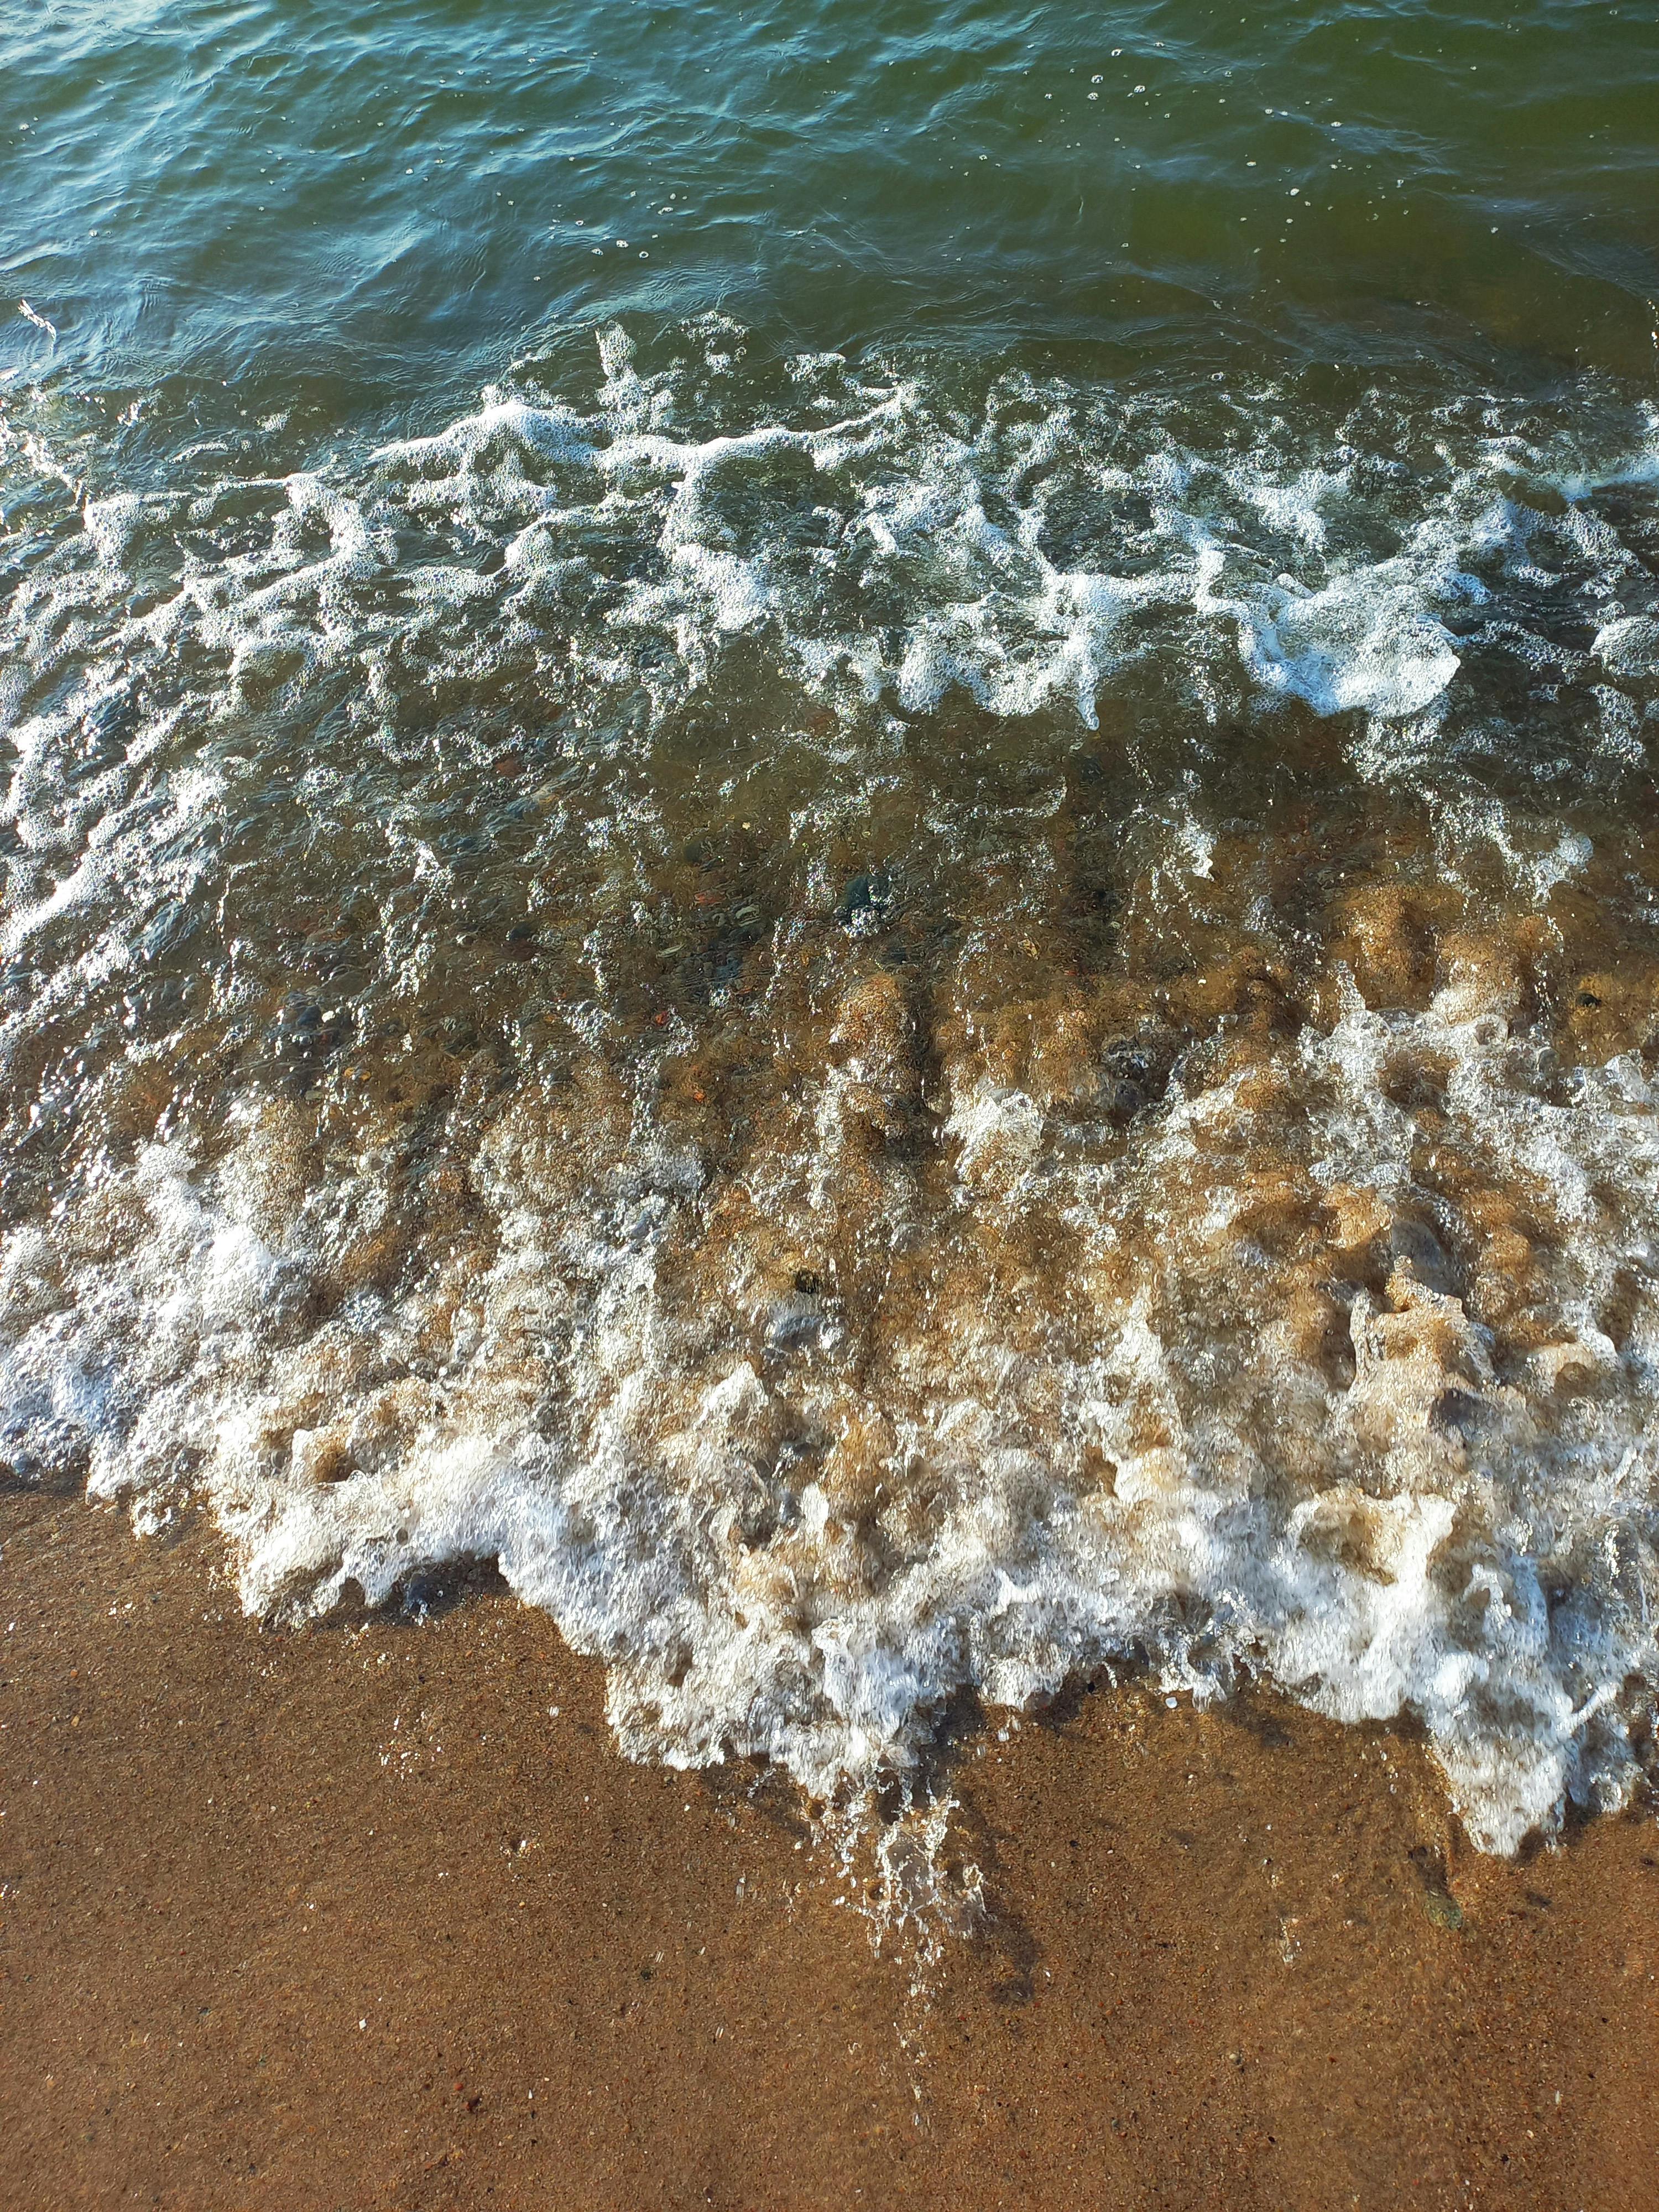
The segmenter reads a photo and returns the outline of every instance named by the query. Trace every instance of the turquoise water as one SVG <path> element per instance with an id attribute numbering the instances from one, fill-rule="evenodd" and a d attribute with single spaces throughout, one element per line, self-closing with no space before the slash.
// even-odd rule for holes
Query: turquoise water
<path id="1" fill-rule="evenodd" d="M 0 1432 L 7 1482 L 83 1486 L 155 1529 L 196 1502 L 222 1526 L 250 1607 L 302 1619 L 351 1601 L 427 1606 L 479 1557 L 609 1663 L 617 1736 L 639 1756 L 778 1759 L 824 1802 L 925 1784 L 937 1716 L 964 1698 L 1022 1706 L 1102 1666 L 1152 1667 L 1174 1693 L 1222 1697 L 1244 1668 L 1340 1717 L 1417 1715 L 1475 1842 L 1493 1849 L 1648 1785 L 1659 1680 L 1659 22 L 1638 8 L 838 9 L 283 7 L 49 5 L 0 30 L 0 726 L 7 751 L 0 952 Z"/>
<path id="2" fill-rule="evenodd" d="M 1654 112 L 1659 100 L 1659 30 L 1640 6 L 1027 9 L 630 6 L 556 15 L 520 6 L 295 9 L 270 5 L 35 8 L 1 33 L 6 280 L 59 328 L 58 368 L 100 385 L 169 376 L 417 408 L 529 349 L 619 315 L 654 323 L 720 309 L 775 346 L 815 349 L 932 337 L 957 344 L 1103 348 L 1112 368 L 1245 361 L 1434 364 L 1523 387 L 1583 370 L 1650 378 L 1659 273 Z M 36 374 L 52 358 L 27 326 L 8 332 L 5 360 Z"/>

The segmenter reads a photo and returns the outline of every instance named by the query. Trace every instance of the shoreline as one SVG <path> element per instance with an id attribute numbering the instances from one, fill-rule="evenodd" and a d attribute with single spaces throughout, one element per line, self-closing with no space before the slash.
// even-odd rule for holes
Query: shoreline
<path id="1" fill-rule="evenodd" d="M 603 1668 L 570 1655 L 547 1618 L 486 1587 L 426 1619 L 274 1632 L 241 1616 L 207 1529 L 135 1541 L 123 1516 L 60 1495 L 0 1496 L 5 1570 L 0 1820 L 0 2197 L 19 2210 L 125 2202 L 211 2208 L 1085 2203 L 1109 2207 L 1554 2206 L 1638 2202 L 1650 2166 L 1645 2118 L 1659 2105 L 1659 1833 L 1650 1814 L 1593 1821 L 1510 1863 L 1478 1857 L 1461 1839 L 1427 1752 L 1402 1729 L 1342 1729 L 1265 1694 L 1202 1715 L 1135 1684 L 1078 1693 L 1019 1726 L 1000 1714 L 954 1747 L 950 1844 L 983 1872 L 988 1912 L 978 1933 L 946 1939 L 917 1986 L 915 1945 L 875 1951 L 793 1788 L 628 1763 L 605 1724 Z"/>

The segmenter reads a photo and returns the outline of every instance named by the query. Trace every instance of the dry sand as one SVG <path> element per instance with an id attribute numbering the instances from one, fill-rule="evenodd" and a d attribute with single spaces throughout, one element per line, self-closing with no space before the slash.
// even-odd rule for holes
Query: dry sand
<path id="1" fill-rule="evenodd" d="M 1659 2085 L 1659 1838 L 1650 1815 L 1595 1823 L 1513 1865 L 1461 1849 L 1427 1757 L 1401 1732 L 1341 1730 L 1268 1699 L 1204 1717 L 1138 1686 L 1102 1686 L 1018 1729 L 969 1730 L 955 1748 L 956 1846 L 984 1869 L 991 1914 L 977 1936 L 951 1941 L 918 1992 L 914 1948 L 881 1954 L 789 1791 L 747 1772 L 688 1777 L 626 1764 L 607 1735 L 600 1668 L 571 1656 L 545 1619 L 486 1588 L 430 1618 L 279 1635 L 242 1619 L 205 1533 L 136 1544 L 121 1521 L 62 1495 L 1 1498 L 0 2205 L 269 2208 L 950 2207 L 1506 2207 L 1638 2212 L 1659 2197 L 1652 2146 Z"/>

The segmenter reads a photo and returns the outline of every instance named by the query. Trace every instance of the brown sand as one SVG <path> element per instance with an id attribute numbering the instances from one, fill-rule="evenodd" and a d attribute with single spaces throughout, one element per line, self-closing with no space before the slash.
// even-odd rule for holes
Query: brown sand
<path id="1" fill-rule="evenodd" d="M 0 2203 L 13 2212 L 132 2203 L 209 2208 L 1016 2206 L 1291 2208 L 1470 2205 L 1613 2212 L 1656 2203 L 1651 2124 L 1659 2106 L 1659 1838 L 1650 1818 L 1599 1822 L 1513 1866 L 1459 1848 L 1428 1759 L 1399 1732 L 1343 1731 L 1268 1700 L 1205 1717 L 1140 1689 L 1101 1689 L 999 1739 L 994 1723 L 959 1747 L 957 1841 L 984 1869 L 993 1914 L 979 1936 L 953 1942 L 918 1996 L 913 1954 L 880 1955 L 788 1794 L 732 1774 L 687 1778 L 619 1759 L 603 1722 L 601 1671 L 570 1656 L 545 1619 L 487 1590 L 429 1620 L 276 1635 L 241 1619 L 204 1534 L 136 1545 L 119 1520 L 60 1496 L 1 1499 Z"/>

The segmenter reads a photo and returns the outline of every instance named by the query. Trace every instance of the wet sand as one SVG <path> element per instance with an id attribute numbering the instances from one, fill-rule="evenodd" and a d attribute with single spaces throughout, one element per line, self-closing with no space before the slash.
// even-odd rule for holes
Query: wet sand
<path id="1" fill-rule="evenodd" d="M 1478 1858 L 1459 1842 L 1427 1755 L 1399 1730 L 1340 1730 L 1267 1698 L 1212 1717 L 1170 1708 L 1145 1686 L 1100 1686 L 1017 1729 L 965 1729 L 954 1748 L 954 1850 L 983 1869 L 990 1915 L 976 1936 L 951 1942 L 918 1991 L 915 1950 L 875 1952 L 830 1850 L 813 1844 L 793 1790 L 743 1774 L 678 1775 L 620 1759 L 604 1721 L 601 1669 L 571 1656 L 546 1619 L 483 1587 L 429 1617 L 276 1634 L 242 1619 L 205 1531 L 135 1544 L 121 1519 L 62 1495 L 0 1498 L 5 1596 L 0 1602 L 0 2202 L 19 2212 L 130 2203 L 216 2208 L 1056 2206 L 1633 2208 L 1652 2201 L 1651 2115 L 1659 2108 L 1659 1836 L 1650 1815 L 1594 1823 L 1514 1864 Z"/>

